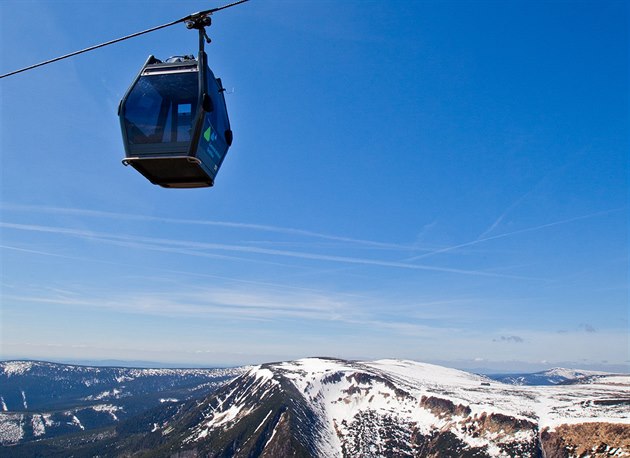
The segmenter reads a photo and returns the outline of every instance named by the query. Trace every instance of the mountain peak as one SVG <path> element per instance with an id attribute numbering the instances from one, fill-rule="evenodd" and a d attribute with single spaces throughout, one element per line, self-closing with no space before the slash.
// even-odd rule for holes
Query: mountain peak
<path id="1" fill-rule="evenodd" d="M 196 424 L 192 429 L 181 429 L 180 439 L 174 438 L 170 450 L 193 449 L 197 453 L 213 455 L 227 453 L 225 446 L 236 447 L 228 453 L 240 456 L 270 456 L 271 450 L 282 450 L 284 454 L 303 454 L 307 456 L 413 456 L 430 451 L 455 455 L 471 453 L 480 456 L 508 455 L 534 456 L 540 448 L 540 432 L 550 434 L 563 423 L 578 424 L 588 422 L 621 423 L 627 432 L 629 422 L 624 412 L 630 397 L 621 387 L 610 386 L 594 390 L 590 385 L 567 387 L 518 387 L 495 382 L 481 376 L 439 366 L 407 360 L 350 361 L 331 358 L 305 358 L 298 360 L 265 364 L 252 368 L 205 401 L 194 416 Z"/>

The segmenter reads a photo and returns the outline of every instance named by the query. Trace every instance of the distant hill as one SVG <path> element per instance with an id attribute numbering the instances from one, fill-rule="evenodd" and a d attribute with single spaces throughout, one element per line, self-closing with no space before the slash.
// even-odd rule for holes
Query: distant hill
<path id="1" fill-rule="evenodd" d="M 244 369 L 148 369 L 80 366 L 37 361 L 0 361 L 0 444 L 6 444 L 63 435 L 117 424 L 123 420 L 165 403 L 206 396 L 225 383 L 244 371 Z"/>
<path id="2" fill-rule="evenodd" d="M 544 386 L 518 386 L 501 383 L 485 377 L 443 367 L 409 361 L 391 360 L 360 362 L 321 358 L 309 358 L 296 361 L 266 364 L 248 369 L 213 392 L 198 399 L 165 403 L 109 427 L 68 436 L 10 446 L 12 456 L 64 456 L 239 457 L 489 457 L 493 456 L 550 457 L 587 456 L 596 457 L 623 456 L 630 453 L 630 377 L 604 377 L 587 384 Z"/>
<path id="3" fill-rule="evenodd" d="M 584 381 L 590 378 L 595 378 L 610 375 L 615 375 L 606 372 L 570 369 L 562 368 L 554 368 L 549 370 L 532 373 L 499 374 L 493 375 L 488 375 L 488 377 L 501 382 L 514 385 L 525 385 L 532 386 L 536 385 L 543 386 L 563 384 Z"/>

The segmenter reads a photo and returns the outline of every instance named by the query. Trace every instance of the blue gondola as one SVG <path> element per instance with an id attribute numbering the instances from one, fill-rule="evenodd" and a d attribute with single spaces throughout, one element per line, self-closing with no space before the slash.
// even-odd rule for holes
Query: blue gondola
<path id="1" fill-rule="evenodd" d="M 200 28 L 200 50 L 198 60 L 191 56 L 171 58 L 163 62 L 150 56 L 119 105 L 119 115 L 126 156 L 122 163 L 132 166 L 154 184 L 169 188 L 190 188 L 211 186 L 232 142 L 232 135 L 224 97 L 224 89 L 220 79 L 216 78 L 208 66 Z"/>

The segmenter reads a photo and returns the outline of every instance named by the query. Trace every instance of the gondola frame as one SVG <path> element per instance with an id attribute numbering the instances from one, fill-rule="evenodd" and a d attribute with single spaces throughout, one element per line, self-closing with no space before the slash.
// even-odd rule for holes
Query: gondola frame
<path id="1" fill-rule="evenodd" d="M 123 160 L 123 164 L 130 165 L 154 184 L 168 188 L 189 188 L 213 186 L 216 175 L 231 144 L 232 134 L 227 113 L 221 80 L 215 77 L 207 64 L 207 57 L 205 51 L 200 51 L 198 59 L 188 58 L 178 62 L 161 62 L 152 55 L 147 60 L 120 102 L 118 111 L 126 156 Z M 140 147 L 132 142 L 128 132 L 129 122 L 126 117 L 126 109 L 129 98 L 139 81 L 146 76 L 168 73 L 179 74 L 189 70 L 196 61 L 197 82 L 198 89 L 188 148 L 170 148 L 161 142 L 149 143 Z M 216 130 L 219 123 L 223 124 L 220 130 Z M 215 120 L 215 125 L 210 121 L 213 115 Z"/>

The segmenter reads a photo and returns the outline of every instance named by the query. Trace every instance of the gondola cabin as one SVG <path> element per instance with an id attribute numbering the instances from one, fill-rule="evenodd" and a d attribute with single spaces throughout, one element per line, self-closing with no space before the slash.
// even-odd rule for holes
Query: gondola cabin
<path id="1" fill-rule="evenodd" d="M 212 186 L 216 175 L 232 142 L 232 137 L 221 80 L 215 77 L 206 62 L 205 52 L 200 52 L 198 60 L 191 56 L 172 58 L 162 62 L 151 55 L 120 103 L 119 114 L 126 156 L 122 163 L 133 167 L 154 184 L 169 188 L 191 188 Z"/>

